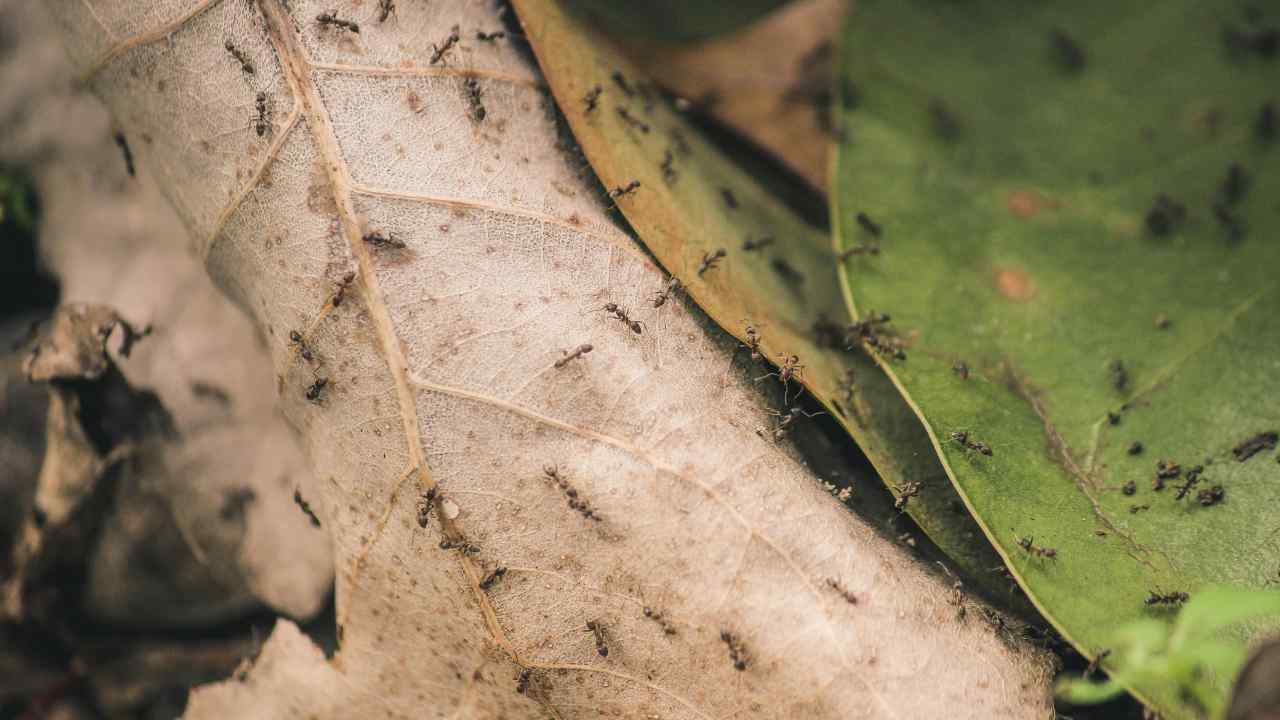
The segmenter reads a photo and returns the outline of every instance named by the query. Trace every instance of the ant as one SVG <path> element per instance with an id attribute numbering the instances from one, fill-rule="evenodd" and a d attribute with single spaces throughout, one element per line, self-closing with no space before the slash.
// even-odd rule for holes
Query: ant
<path id="1" fill-rule="evenodd" d="M 225 49 L 241 64 L 242 70 L 245 74 L 251 75 L 255 74 L 255 70 L 254 66 L 250 60 L 247 53 L 237 48 L 230 39 L 226 39 L 224 43 Z"/>
<path id="2" fill-rule="evenodd" d="M 464 81 L 464 85 L 471 108 L 471 114 L 475 121 L 479 122 L 483 121 L 487 114 L 486 109 L 481 99 L 482 92 L 478 80 L 474 77 L 469 77 Z"/>
<path id="3" fill-rule="evenodd" d="M 437 490 L 434 486 L 422 494 L 417 503 L 417 515 L 416 517 L 419 527 L 424 529 L 428 526 L 429 516 L 434 506 Z"/>
<path id="4" fill-rule="evenodd" d="M 132 152 L 125 136 L 121 131 L 114 134 L 114 141 L 120 149 L 125 163 L 127 172 L 130 177 L 134 177 L 136 174 L 134 159 Z"/>
<path id="5" fill-rule="evenodd" d="M 395 0 L 379 0 L 378 4 L 379 8 L 379 16 L 378 21 L 381 23 L 386 21 L 391 15 L 396 13 Z"/>
<path id="6" fill-rule="evenodd" d="M 528 689 L 532 672 L 530 669 L 523 669 L 520 674 L 517 682 L 516 689 L 517 693 L 521 694 L 525 694 Z"/>
<path id="7" fill-rule="evenodd" d="M 881 226 L 870 218 L 865 212 L 859 212 L 856 216 L 856 220 L 859 226 L 866 232 L 874 237 L 880 237 L 882 230 Z"/>
<path id="8" fill-rule="evenodd" d="M 627 97 L 633 97 L 635 93 L 633 89 L 629 84 L 624 75 L 619 71 L 615 70 L 611 75 L 612 80 L 614 81 Z"/>
<path id="9" fill-rule="evenodd" d="M 632 193 L 641 186 L 640 180 L 632 180 L 624 187 L 619 185 L 609 192 L 610 197 L 616 200 L 624 196 Z"/>
<path id="10" fill-rule="evenodd" d="M 795 285 L 803 284 L 804 279 L 803 274 L 798 271 L 793 267 L 783 258 L 774 258 L 770 263 L 775 272 L 786 282 Z"/>
<path id="11" fill-rule="evenodd" d="M 323 389 L 328 383 L 328 379 L 324 377 L 320 377 L 315 379 L 312 385 L 308 387 L 305 393 L 306 399 L 314 403 L 319 403 Z"/>
<path id="12" fill-rule="evenodd" d="M 827 414 L 823 412 L 810 413 L 797 406 L 789 407 L 785 412 L 779 412 L 775 410 L 770 410 L 770 413 L 780 418 L 778 423 L 773 432 L 773 436 L 774 440 L 783 440 L 787 435 L 792 425 L 801 417 L 811 418 Z"/>
<path id="13" fill-rule="evenodd" d="M 364 242 L 368 243 L 376 247 L 383 247 L 395 249 L 402 249 L 406 247 L 406 244 L 390 233 L 384 234 L 370 231 L 366 233 L 362 238 Z"/>
<path id="14" fill-rule="evenodd" d="M 1100 666 L 1101 662 L 1111 654 L 1111 649 L 1103 649 L 1090 661 L 1084 672 L 1084 678 L 1090 678 L 1096 673 Z"/>
<path id="15" fill-rule="evenodd" d="M 480 547 L 461 537 L 453 541 L 447 537 L 440 541 L 439 548 L 443 550 L 458 549 L 464 554 L 478 554 L 480 551 Z"/>
<path id="16" fill-rule="evenodd" d="M 668 185 L 674 184 L 678 177 L 678 172 L 673 168 L 674 158 L 674 154 L 670 149 L 664 151 L 664 157 L 660 167 L 663 177 L 664 183 Z"/>
<path id="17" fill-rule="evenodd" d="M 586 623 L 587 630 L 593 634 L 597 652 L 602 657 L 608 657 L 609 651 L 606 642 L 606 633 L 603 624 L 598 620 L 593 620 Z"/>
<path id="18" fill-rule="evenodd" d="M 616 111 L 620 118 L 628 124 L 646 134 L 650 132 L 649 125 L 631 115 L 629 111 L 623 106 L 617 106 Z"/>
<path id="19" fill-rule="evenodd" d="M 267 104 L 267 94 L 264 92 L 259 92 L 256 96 L 255 105 L 256 113 L 251 120 L 251 124 L 255 129 L 258 136 L 262 137 L 267 134 L 270 128 L 269 116 L 270 114 Z"/>
<path id="20" fill-rule="evenodd" d="M 1018 537 L 1016 542 L 1023 550 L 1029 553 L 1043 558 L 1056 559 L 1057 555 L 1056 549 L 1048 547 L 1038 546 L 1034 543 L 1032 536 Z"/>
<path id="21" fill-rule="evenodd" d="M 739 671 L 745 671 L 748 664 L 748 656 L 743 645 L 738 637 L 729 631 L 722 629 L 720 633 L 720 639 L 727 645 L 730 657 L 733 663 L 734 668 Z"/>
<path id="22" fill-rule="evenodd" d="M 301 333 L 296 330 L 291 330 L 289 334 L 291 344 L 297 345 L 299 354 L 303 359 L 309 362 L 313 359 L 313 354 L 311 350 L 307 345 Z"/>
<path id="23" fill-rule="evenodd" d="M 742 246 L 742 250 L 750 252 L 751 251 L 760 250 L 774 243 L 777 240 L 771 236 L 766 236 L 759 239 L 749 239 L 743 242 Z"/>
<path id="24" fill-rule="evenodd" d="M 795 355 L 788 356 L 782 353 L 783 363 L 776 372 L 769 373 L 756 379 L 757 382 L 766 378 L 776 376 L 784 386 L 784 403 L 787 402 L 787 394 L 789 390 L 789 382 L 793 379 L 799 379 L 802 374 L 804 367 L 799 361 L 799 357 Z"/>
<path id="25" fill-rule="evenodd" d="M 962 361 L 957 361 L 953 364 L 952 369 L 961 380 L 968 380 L 969 376 L 969 369 L 966 363 Z"/>
<path id="26" fill-rule="evenodd" d="M 721 187 L 720 190 L 723 199 L 728 209 L 733 210 L 738 208 L 739 206 L 737 199 L 730 189 Z"/>
<path id="27" fill-rule="evenodd" d="M 316 16 L 316 20 L 323 26 L 340 28 L 358 34 L 360 33 L 359 25 L 355 22 L 338 18 L 336 11 L 331 10 L 327 12 L 323 12 Z"/>
<path id="28" fill-rule="evenodd" d="M 899 496 L 895 501 L 895 509 L 900 513 L 904 512 L 911 498 L 919 495 L 923 485 L 919 482 L 909 482 L 901 488 Z"/>
<path id="29" fill-rule="evenodd" d="M 299 490 L 295 489 L 293 500 L 298 507 L 306 514 L 314 527 L 321 527 L 321 522 L 318 517 L 312 509 L 309 504 L 302 496 Z"/>
<path id="30" fill-rule="evenodd" d="M 499 30 L 492 32 L 476 31 L 476 39 L 485 42 L 496 42 L 497 40 L 505 38 L 507 32 Z"/>
<path id="31" fill-rule="evenodd" d="M 723 247 L 710 253 L 704 253 L 696 274 L 701 277 L 708 271 L 715 268 L 720 259 L 724 258 L 727 254 Z"/>
<path id="32" fill-rule="evenodd" d="M 336 291 L 331 301 L 333 307 L 338 307 L 342 304 L 346 292 L 354 280 L 356 273 L 353 271 L 349 271 L 343 277 L 339 283 Z"/>
<path id="33" fill-rule="evenodd" d="M 584 356 L 593 350 L 592 344 L 582 344 L 570 351 L 562 351 L 563 357 L 556 361 L 554 365 L 557 369 L 563 367 L 573 360 Z"/>
<path id="34" fill-rule="evenodd" d="M 1143 603 L 1149 606 L 1162 605 L 1175 605 L 1183 603 L 1190 599 L 1189 593 L 1181 591 L 1177 591 L 1166 593 L 1159 591 L 1150 591 L 1148 596 Z"/>
<path id="35" fill-rule="evenodd" d="M 441 61 L 460 39 L 460 29 L 458 25 L 454 25 L 449 35 L 441 45 L 432 44 L 433 52 L 429 64 L 434 65 Z"/>
<path id="36" fill-rule="evenodd" d="M 656 622 L 662 627 L 664 634 L 669 635 L 676 635 L 678 630 L 666 619 L 663 613 L 646 605 L 643 609 L 644 616 Z"/>
<path id="37" fill-rule="evenodd" d="M 636 334 L 642 334 L 643 322 L 632 320 L 626 310 L 615 303 L 611 302 L 605 305 L 603 310 L 607 312 L 627 326 Z"/>
<path id="38" fill-rule="evenodd" d="M 753 361 L 759 361 L 763 359 L 763 355 L 760 350 L 759 345 L 760 339 L 756 328 L 751 324 L 747 324 L 745 328 L 746 342 L 745 346 L 750 352 L 750 356 Z"/>
<path id="39" fill-rule="evenodd" d="M 984 455 L 989 456 L 993 455 L 993 451 L 986 443 L 970 439 L 968 431 L 954 431 L 949 434 L 949 439 L 958 443 L 970 450 L 974 450 Z"/>
<path id="40" fill-rule="evenodd" d="M 504 566 L 499 565 L 491 571 L 480 581 L 479 586 L 481 590 L 488 590 L 500 579 L 506 574 L 507 570 Z"/>
<path id="41" fill-rule="evenodd" d="M 584 114 L 590 114 L 597 109 L 598 100 L 603 90 L 600 85 L 596 85 L 583 96 L 584 109 Z"/>
<path id="42" fill-rule="evenodd" d="M 664 305 L 672 294 L 679 290 L 681 283 L 678 278 L 673 276 L 669 279 L 665 288 L 659 291 L 655 291 L 655 295 L 653 303 L 654 309 L 659 308 Z"/>

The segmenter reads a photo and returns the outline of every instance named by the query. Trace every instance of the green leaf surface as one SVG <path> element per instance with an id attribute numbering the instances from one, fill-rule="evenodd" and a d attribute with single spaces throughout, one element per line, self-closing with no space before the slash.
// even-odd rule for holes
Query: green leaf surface
<path id="1" fill-rule="evenodd" d="M 841 53 L 842 80 L 858 88 L 858 106 L 844 113 L 832 203 L 837 248 L 864 242 L 867 231 L 855 219 L 863 211 L 883 228 L 880 256 L 856 259 L 844 266 L 851 308 L 891 312 L 893 332 L 906 344 L 906 360 L 882 361 L 924 421 L 959 492 L 1042 612 L 1087 656 L 1098 654 L 1118 626 L 1169 610 L 1146 602 L 1149 593 L 1191 592 L 1215 582 L 1262 589 L 1280 572 L 1280 468 L 1269 432 L 1280 431 L 1280 237 L 1280 148 L 1273 148 L 1261 110 L 1277 93 L 1280 66 L 1259 40 L 1280 16 L 1255 18 L 1229 2 L 1014 4 L 994 0 L 959 2 L 860 0 L 850 14 Z M 1133 691 L 1171 717 L 1193 717 L 1196 711 L 1161 684 L 1138 681 Z M 1159 459 L 1179 463 L 1183 471 L 1157 491 L 1153 485 Z M 989 457 L 951 438 L 956 431 L 993 449 Z M 1197 485 L 1176 498 L 1194 465 L 1205 465 Z M 1197 494 L 1221 486 L 1221 501 L 1202 505 Z M 958 361 L 970 368 L 967 381 L 952 369 Z M 1233 162 L 1244 172 L 1226 182 Z M 1261 450 L 1245 459 L 1251 438 Z"/>
<path id="2" fill-rule="evenodd" d="M 616 191 L 640 184 L 616 199 L 617 206 L 655 257 L 684 285 L 684 290 L 718 324 L 745 343 L 749 324 L 756 330 L 761 354 L 778 366 L 794 355 L 804 370 L 786 388 L 793 401 L 802 383 L 856 440 L 896 496 L 919 482 L 918 494 L 906 501 L 906 508 L 932 539 L 970 577 L 983 584 L 992 600 L 1020 609 L 1026 605 L 1020 591 L 989 569 L 1001 564 L 960 504 L 918 420 L 883 373 L 862 352 L 846 352 L 842 338 L 833 345 L 815 334 L 815 323 L 825 318 L 839 336 L 848 320 L 827 235 L 808 224 L 706 140 L 660 97 L 653 84 L 587 26 L 552 3 L 516 0 L 516 6 L 552 90 L 587 158 L 605 186 Z M 738 360 L 761 379 L 776 368 L 750 360 L 745 347 Z M 700 273 L 703 258 L 721 249 L 726 255 Z M 746 242 L 773 241 L 753 251 Z M 803 417 L 793 427 L 795 432 L 805 432 Z M 661 324 L 650 323 L 650 332 L 662 332 Z M 889 520 L 897 512 L 889 507 L 882 516 Z"/>
<path id="3" fill-rule="evenodd" d="M 566 5 L 612 34 L 622 37 L 638 37 L 668 40 L 693 40 L 730 32 L 757 19 L 784 4 L 788 0 L 737 0 L 730 4 L 715 0 L 650 0 L 646 2 L 615 0 L 566 0 Z"/>

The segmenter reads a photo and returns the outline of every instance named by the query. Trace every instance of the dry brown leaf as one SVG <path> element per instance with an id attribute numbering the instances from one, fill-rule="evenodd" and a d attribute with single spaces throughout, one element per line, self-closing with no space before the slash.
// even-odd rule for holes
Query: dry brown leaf
<path id="1" fill-rule="evenodd" d="M 666 278 L 608 217 L 597 187 L 559 131 L 550 101 L 512 28 L 494 43 L 476 37 L 504 26 L 488 2 L 402 2 L 384 23 L 375 4 L 228 0 L 94 8 L 67 0 L 56 5 L 79 63 L 130 133 L 143 139 L 139 163 L 155 172 L 194 234 L 216 280 L 258 320 L 274 351 L 282 410 L 303 436 L 322 483 L 311 503 L 334 538 L 340 650 L 330 662 L 285 622 L 246 678 L 195 691 L 188 717 L 360 717 L 382 715 L 531 718 L 896 717 L 1034 717 L 1048 714 L 1046 657 L 1020 644 L 1005 645 L 974 612 L 959 620 L 947 584 L 857 521 L 783 448 L 756 435 L 771 420 L 732 342 L 686 304 L 649 305 Z M 644 323 L 638 334 L 602 310 L 613 301 Z M 318 23 L 318 14 L 358 23 L 359 34 Z M 562 352 L 584 343 L 593 351 L 557 368 Z M 254 64 L 252 75 L 224 48 L 228 40 Z M 268 113 L 259 136 L 254 104 L 261 91 Z M 310 361 L 289 333 L 300 332 Z"/>
<path id="2" fill-rule="evenodd" d="M 816 189 L 825 190 L 828 184 L 830 138 L 837 131 L 826 113 L 830 110 L 834 36 L 841 26 L 847 0 L 796 0 L 746 27 L 724 35 L 703 40 L 680 43 L 617 37 L 632 60 L 662 85 L 771 152 Z"/>

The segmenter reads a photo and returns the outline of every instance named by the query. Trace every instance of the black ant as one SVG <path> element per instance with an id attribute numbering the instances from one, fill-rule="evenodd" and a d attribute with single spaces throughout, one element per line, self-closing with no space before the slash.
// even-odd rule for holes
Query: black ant
<path id="1" fill-rule="evenodd" d="M 532 671 L 528 669 L 523 669 L 520 674 L 517 682 L 516 689 L 517 693 L 524 694 L 527 692 L 529 685 Z"/>
<path id="2" fill-rule="evenodd" d="M 715 268 L 720 259 L 724 258 L 727 254 L 723 247 L 712 252 L 704 254 L 697 270 L 697 274 L 700 278 L 708 271 Z"/>
<path id="3" fill-rule="evenodd" d="M 505 38 L 506 34 L 505 31 L 498 31 L 490 32 L 476 31 L 476 39 L 485 42 L 493 42 Z"/>
<path id="4" fill-rule="evenodd" d="M 309 362 L 313 359 L 313 353 L 306 343 L 301 333 L 296 330 L 291 330 L 289 334 L 291 343 L 297 346 L 299 354 L 303 359 Z"/>
<path id="5" fill-rule="evenodd" d="M 597 107 L 599 98 L 603 90 L 600 85 L 596 85 L 583 96 L 584 110 L 584 114 L 591 114 Z"/>
<path id="6" fill-rule="evenodd" d="M 970 450 L 976 451 L 984 455 L 989 456 L 993 455 L 993 451 L 986 443 L 970 439 L 968 431 L 954 431 L 949 434 L 949 439 L 958 443 Z"/>
<path id="7" fill-rule="evenodd" d="M 635 93 L 623 74 L 619 71 L 614 70 L 611 75 L 612 80 L 614 81 L 627 97 L 633 97 Z"/>
<path id="8" fill-rule="evenodd" d="M 678 173 L 673 166 L 674 160 L 674 154 L 670 149 L 664 151 L 664 157 L 660 167 L 663 177 L 664 183 L 668 185 L 674 184 L 678 177 Z"/>
<path id="9" fill-rule="evenodd" d="M 966 363 L 962 361 L 957 361 L 953 364 L 952 369 L 960 379 L 965 380 L 969 379 L 969 369 Z"/>
<path id="10" fill-rule="evenodd" d="M 395 0 L 379 0 L 378 4 L 379 10 L 379 16 L 378 21 L 381 23 L 386 21 L 392 14 L 396 13 Z"/>
<path id="11" fill-rule="evenodd" d="M 433 509 L 437 492 L 437 488 L 433 487 L 422 494 L 417 503 L 417 512 L 416 519 L 419 527 L 425 529 L 428 525 L 430 513 Z"/>
<path id="12" fill-rule="evenodd" d="M 904 512 L 908 505 L 911 498 L 918 496 L 922 488 L 921 482 L 908 482 L 899 490 L 899 496 L 895 501 L 895 509 L 900 513 Z"/>
<path id="13" fill-rule="evenodd" d="M 336 308 L 342 304 L 346 292 L 354 280 L 356 273 L 353 271 L 349 271 L 343 277 L 339 283 L 336 291 L 331 300 L 332 306 Z"/>
<path id="14" fill-rule="evenodd" d="M 120 149 L 125 163 L 127 172 L 130 177 L 137 175 L 132 152 L 124 134 L 118 131 L 114 135 L 115 142 Z"/>
<path id="15" fill-rule="evenodd" d="M 1167 593 L 1160 591 L 1150 591 L 1148 596 L 1143 603 L 1149 606 L 1162 605 L 1175 605 L 1184 603 L 1191 598 L 1188 592 L 1178 591 Z"/>
<path id="16" fill-rule="evenodd" d="M 632 180 L 625 186 L 617 186 L 609 192 L 610 197 L 616 200 L 622 197 L 630 194 L 639 188 L 641 184 L 639 180 Z"/>
<path id="17" fill-rule="evenodd" d="M 729 631 L 722 629 L 720 633 L 720 639 L 727 645 L 730 657 L 735 669 L 739 671 L 745 671 L 747 667 L 749 659 L 744 647 L 739 638 Z"/>
<path id="18" fill-rule="evenodd" d="M 340 28 L 358 34 L 360 33 L 359 25 L 355 22 L 338 18 L 336 11 L 330 11 L 318 14 L 316 20 L 323 26 Z"/>
<path id="19" fill-rule="evenodd" d="M 1086 57 L 1084 52 L 1078 44 L 1068 35 L 1060 29 L 1054 29 L 1051 33 L 1050 38 L 1051 46 L 1056 59 L 1063 69 L 1070 73 L 1078 72 L 1083 69 L 1086 63 Z"/>
<path id="20" fill-rule="evenodd" d="M 476 122 L 483 121 L 487 114 L 486 109 L 481 99 L 482 91 L 478 81 L 475 77 L 468 77 L 464 82 L 464 86 L 466 90 L 471 109 L 471 115 Z"/>
<path id="21" fill-rule="evenodd" d="M 672 294 L 679 290 L 681 286 L 679 279 L 673 276 L 669 279 L 665 288 L 659 291 L 655 291 L 655 295 L 653 303 L 654 309 L 659 308 L 666 303 Z"/>
<path id="22" fill-rule="evenodd" d="M 328 384 L 328 378 L 320 377 L 315 379 L 312 385 L 308 387 L 305 393 L 306 399 L 317 404 L 320 400 L 324 387 Z"/>
<path id="23" fill-rule="evenodd" d="M 433 53 L 429 63 L 433 65 L 441 61 L 445 56 L 456 44 L 460 38 L 460 29 L 458 25 L 454 25 L 451 29 L 450 33 L 442 44 L 438 46 L 432 43 Z"/>
<path id="24" fill-rule="evenodd" d="M 481 590 L 488 590 L 500 579 L 506 574 L 507 568 L 503 566 L 499 565 L 491 571 L 480 581 L 479 586 Z"/>
<path id="25" fill-rule="evenodd" d="M 1221 485 L 1215 485 L 1197 492 L 1196 498 L 1197 502 L 1206 507 L 1214 505 L 1222 501 L 1225 496 L 1225 488 Z"/>
<path id="26" fill-rule="evenodd" d="M 847 349 L 851 350 L 860 346 L 871 349 L 877 352 L 900 360 L 905 359 L 906 355 L 896 340 L 884 340 L 880 334 L 890 320 L 889 315 L 882 313 L 870 313 L 865 320 L 854 322 L 848 326 L 846 337 Z"/>
<path id="27" fill-rule="evenodd" d="M 372 231 L 366 233 L 362 238 L 364 242 L 377 247 L 396 249 L 402 249 L 406 247 L 405 243 L 397 238 L 394 234 L 388 233 L 384 234 Z"/>
<path id="28" fill-rule="evenodd" d="M 881 226 L 875 222 L 864 212 L 859 212 L 856 216 L 856 221 L 863 230 L 874 237 L 880 237 L 882 230 Z"/>
<path id="29" fill-rule="evenodd" d="M 770 413 L 780 418 L 776 426 L 773 431 L 773 440 L 780 441 L 786 437 L 791 427 L 800 417 L 811 418 L 827 414 L 823 412 L 816 412 L 812 413 L 805 411 L 799 407 L 795 406 L 789 408 L 784 412 L 779 412 L 775 410 L 770 410 Z"/>
<path id="30" fill-rule="evenodd" d="M 776 257 L 772 259 L 770 264 L 774 271 L 786 282 L 793 285 L 798 285 L 804 283 L 804 275 L 791 266 L 784 258 Z"/>
<path id="31" fill-rule="evenodd" d="M 267 134 L 270 128 L 269 116 L 270 114 L 267 104 L 267 94 L 264 92 L 259 92 L 256 97 L 255 104 L 256 113 L 251 120 L 251 124 L 255 129 L 258 136 L 262 137 Z"/>
<path id="32" fill-rule="evenodd" d="M 616 111 L 620 118 L 628 124 L 646 134 L 650 132 L 649 125 L 631 115 L 629 111 L 623 106 L 617 106 Z"/>
<path id="33" fill-rule="evenodd" d="M 245 74 L 251 75 L 255 74 L 255 68 L 248 56 L 248 54 L 236 47 L 230 39 L 224 41 L 224 48 L 241 64 L 242 70 Z"/>
<path id="34" fill-rule="evenodd" d="M 606 642 L 606 633 L 603 624 L 598 620 L 593 620 L 586 623 L 587 630 L 593 634 L 597 652 L 602 657 L 608 657 L 609 651 Z"/>
<path id="35" fill-rule="evenodd" d="M 318 517 L 312 509 L 309 504 L 302 496 L 299 490 L 295 490 L 293 497 L 293 501 L 307 516 L 314 527 L 321 527 L 321 522 Z"/>
<path id="36" fill-rule="evenodd" d="M 643 322 L 632 320 L 626 310 L 615 303 L 611 302 L 605 305 L 603 309 L 614 317 L 622 322 L 626 325 L 636 334 L 642 334 Z"/>
<path id="37" fill-rule="evenodd" d="M 766 236 L 759 239 L 749 239 L 743 242 L 742 246 L 742 250 L 750 252 L 762 249 L 772 244 L 777 240 L 771 236 Z"/>
<path id="38" fill-rule="evenodd" d="M 1016 542 L 1023 550 L 1029 553 L 1043 558 L 1056 559 L 1057 555 L 1057 550 L 1049 547 L 1037 546 L 1034 542 L 1032 536 L 1018 537 Z"/>
<path id="39" fill-rule="evenodd" d="M 737 209 L 739 206 L 737 199 L 730 189 L 726 188 L 719 188 L 723 199 L 729 210 Z"/>
<path id="40" fill-rule="evenodd" d="M 554 363 L 554 367 L 559 368 L 563 367 L 573 360 L 584 356 L 593 350 L 592 344 L 582 344 L 570 351 L 562 351 L 563 356 Z"/>

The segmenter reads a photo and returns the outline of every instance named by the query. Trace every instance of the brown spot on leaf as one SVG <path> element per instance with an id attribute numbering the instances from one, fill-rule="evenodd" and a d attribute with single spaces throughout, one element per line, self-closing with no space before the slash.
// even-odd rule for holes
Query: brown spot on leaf
<path id="1" fill-rule="evenodd" d="M 994 273 L 994 284 L 997 291 L 1005 298 L 1016 301 L 1027 301 L 1033 298 L 1036 292 L 1034 284 L 1028 274 L 1022 268 L 1011 266 L 996 266 Z"/>
<path id="2" fill-rule="evenodd" d="M 1030 219 L 1043 210 L 1055 208 L 1056 204 L 1046 198 L 1036 190 L 1012 190 L 1007 197 L 1007 207 L 1012 214 L 1021 219 Z"/>

